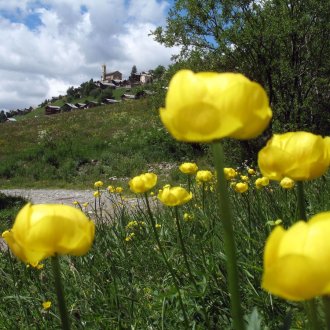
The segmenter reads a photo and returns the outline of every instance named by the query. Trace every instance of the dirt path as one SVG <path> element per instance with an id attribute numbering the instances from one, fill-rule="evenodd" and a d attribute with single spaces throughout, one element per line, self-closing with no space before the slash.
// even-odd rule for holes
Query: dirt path
<path id="1" fill-rule="evenodd" d="M 7 195 L 20 196 L 24 197 L 30 201 L 34 204 L 49 203 L 72 205 L 75 200 L 81 203 L 90 202 L 88 203 L 94 202 L 93 190 L 77 190 L 55 189 L 2 189 L 1 192 Z"/>

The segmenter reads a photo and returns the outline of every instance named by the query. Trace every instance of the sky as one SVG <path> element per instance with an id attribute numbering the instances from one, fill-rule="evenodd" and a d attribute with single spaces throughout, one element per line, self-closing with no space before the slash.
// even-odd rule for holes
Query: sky
<path id="1" fill-rule="evenodd" d="M 91 79 L 99 80 L 101 76 L 101 65 L 106 64 L 107 72 L 118 71 L 123 72 L 123 78 L 127 78 L 131 72 L 132 66 L 136 65 L 138 72 L 154 69 L 159 65 L 166 66 L 171 63 L 171 55 L 178 53 L 178 49 L 172 48 L 166 48 L 155 41 L 148 34 L 158 26 L 165 25 L 167 13 L 171 5 L 171 0 L 0 0 L 0 109 L 21 109 L 32 106 L 34 107 L 53 96 L 63 95 L 70 86 L 78 86 L 82 83 Z"/>

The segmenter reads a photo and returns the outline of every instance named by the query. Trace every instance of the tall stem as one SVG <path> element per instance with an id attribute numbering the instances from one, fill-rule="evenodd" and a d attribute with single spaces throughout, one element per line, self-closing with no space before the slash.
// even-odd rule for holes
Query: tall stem
<path id="1" fill-rule="evenodd" d="M 65 300 L 63 287 L 61 279 L 61 274 L 59 260 L 57 255 L 56 255 L 52 257 L 51 258 L 52 269 L 53 271 L 55 288 L 57 297 L 60 315 L 63 330 L 70 330 L 70 324 L 67 310 Z"/>
<path id="2" fill-rule="evenodd" d="M 307 314 L 310 327 L 312 330 L 316 330 L 320 329 L 319 324 L 315 299 L 311 299 L 304 304 Z M 306 221 L 307 219 L 304 190 L 303 181 L 298 181 L 297 184 L 297 194 L 298 212 L 299 220 L 303 220 Z"/>
<path id="3" fill-rule="evenodd" d="M 160 252 L 167 267 L 172 277 L 176 290 L 177 290 L 180 306 L 182 310 L 184 319 L 185 327 L 187 329 L 189 329 L 189 323 L 184 304 L 183 303 L 182 297 L 179 286 L 177 277 L 174 270 L 169 262 L 164 250 L 161 244 L 156 227 L 155 219 L 154 219 L 153 214 L 152 214 L 147 194 L 146 196 L 145 194 L 145 198 L 148 214 L 151 221 L 153 231 L 156 242 Z"/>
<path id="4" fill-rule="evenodd" d="M 231 310 L 233 321 L 234 330 L 241 330 L 245 329 L 239 289 L 239 281 L 236 250 L 233 227 L 233 218 L 227 185 L 223 170 L 224 168 L 224 155 L 222 145 L 218 142 L 214 142 L 212 145 L 213 154 L 217 176 L 217 187 L 219 206 L 220 206 L 224 240 L 224 246 L 226 257 L 228 280 L 228 288 L 230 296 Z"/>
<path id="5" fill-rule="evenodd" d="M 190 279 L 195 288 L 196 292 L 200 292 L 197 284 L 192 273 L 188 260 L 187 253 L 184 242 L 180 223 L 178 211 L 178 207 L 176 206 L 175 206 L 175 216 L 178 232 L 179 239 L 183 256 L 185 265 L 187 269 L 189 276 Z M 204 306 L 202 306 L 202 308 L 204 315 L 206 324 L 208 329 L 210 329 L 210 323 L 209 321 L 207 312 Z"/>

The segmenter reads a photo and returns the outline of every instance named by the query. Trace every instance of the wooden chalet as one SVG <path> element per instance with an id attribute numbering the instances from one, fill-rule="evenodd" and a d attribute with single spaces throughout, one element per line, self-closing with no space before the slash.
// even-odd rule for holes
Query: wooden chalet
<path id="1" fill-rule="evenodd" d="M 61 112 L 61 108 L 59 106 L 47 105 L 46 104 L 45 110 L 45 114 L 48 115 L 56 114 Z"/>

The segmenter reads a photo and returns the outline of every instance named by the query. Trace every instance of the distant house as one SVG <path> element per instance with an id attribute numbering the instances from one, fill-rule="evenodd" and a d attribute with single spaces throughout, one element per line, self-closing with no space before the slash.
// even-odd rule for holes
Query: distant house
<path id="1" fill-rule="evenodd" d="M 58 106 L 46 105 L 45 110 L 45 114 L 48 115 L 56 114 L 61 112 L 61 108 Z"/>
<path id="2" fill-rule="evenodd" d="M 84 103 L 76 103 L 75 106 L 80 109 L 82 109 L 86 108 L 86 104 Z"/>
<path id="3" fill-rule="evenodd" d="M 89 101 L 86 105 L 86 108 L 91 108 L 101 105 L 97 102 L 93 101 Z"/>
<path id="4" fill-rule="evenodd" d="M 122 96 L 121 94 L 121 99 L 123 100 L 127 99 L 125 100 L 132 99 L 136 99 L 135 95 L 131 94 L 123 94 Z"/>
<path id="5" fill-rule="evenodd" d="M 153 78 L 152 75 L 148 72 L 142 72 L 140 75 L 140 83 L 142 84 L 146 84 L 152 82 Z"/>
<path id="6" fill-rule="evenodd" d="M 104 100 L 104 103 L 107 104 L 111 104 L 120 103 L 120 101 L 119 100 L 111 99 L 108 98 Z"/>
<path id="7" fill-rule="evenodd" d="M 79 108 L 75 105 L 70 103 L 66 103 L 61 107 L 61 111 L 64 112 L 70 112 L 70 111 L 78 109 Z"/>

